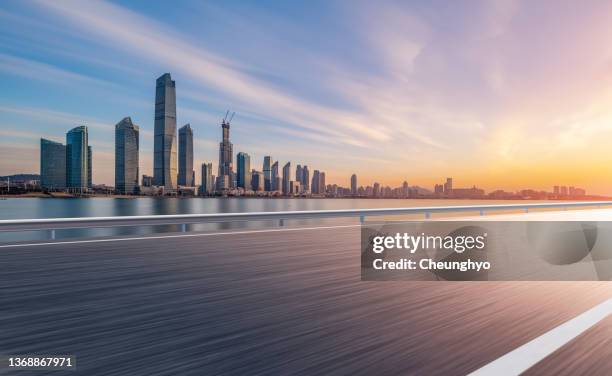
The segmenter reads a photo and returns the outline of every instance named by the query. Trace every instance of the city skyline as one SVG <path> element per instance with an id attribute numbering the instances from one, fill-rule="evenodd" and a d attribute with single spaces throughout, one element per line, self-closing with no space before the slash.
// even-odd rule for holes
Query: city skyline
<path id="1" fill-rule="evenodd" d="M 611 194 L 612 176 L 606 172 L 612 160 L 605 141 L 612 136 L 612 109 L 609 105 L 607 34 L 611 27 L 605 18 L 611 4 L 555 6 L 555 2 L 484 2 L 436 7 L 418 2 L 409 4 L 345 2 L 302 5 L 201 4 L 193 2 L 128 6 L 107 2 L 4 2 L 0 5 L 0 76 L 5 84 L 0 91 L 0 175 L 38 171 L 38 159 L 28 157 L 37 151 L 40 137 L 61 143 L 65 129 L 86 123 L 91 144 L 95 146 L 93 182 L 113 185 L 114 176 L 113 126 L 129 114 L 141 130 L 141 173 L 153 175 L 154 123 L 150 79 L 170 70 L 183 95 L 177 98 L 177 124 L 190 123 L 194 131 L 194 167 L 197 183 L 203 161 L 216 163 L 218 156 L 218 121 L 227 108 L 233 108 L 241 125 L 231 137 L 237 148 L 252 155 L 251 164 L 259 170 L 265 155 L 272 154 L 276 160 L 306 163 L 326 172 L 328 182 L 346 186 L 347 177 L 355 172 L 361 181 L 399 187 L 404 179 L 424 187 L 433 187 L 442 176 L 455 176 L 461 186 L 477 185 L 487 190 L 548 189 L 555 184 L 577 185 L 597 194 Z M 378 15 L 387 19 L 384 27 L 375 22 Z M 304 26 L 316 22 L 317 30 Z"/>

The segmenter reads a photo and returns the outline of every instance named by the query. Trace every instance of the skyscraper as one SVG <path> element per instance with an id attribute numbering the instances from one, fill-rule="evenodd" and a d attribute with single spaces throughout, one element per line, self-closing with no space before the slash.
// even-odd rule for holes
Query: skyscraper
<path id="1" fill-rule="evenodd" d="M 288 195 L 291 191 L 291 188 L 290 183 L 292 179 L 291 178 L 291 163 L 287 162 L 283 168 L 282 185 L 282 191 L 284 195 Z"/>
<path id="2" fill-rule="evenodd" d="M 252 170 L 251 179 L 251 186 L 252 190 L 256 192 L 259 191 L 263 191 L 264 189 L 264 176 L 262 172 L 256 170 Z"/>
<path id="3" fill-rule="evenodd" d="M 155 112 L 154 127 L 154 184 L 158 186 L 162 186 L 168 189 L 177 189 L 177 153 L 176 130 L 176 98 L 175 81 L 172 81 L 170 73 L 165 73 L 157 79 L 156 84 Z"/>
<path id="4" fill-rule="evenodd" d="M 353 174 L 351 177 L 351 195 L 356 196 L 357 194 L 357 178 L 356 174 Z"/>
<path id="5" fill-rule="evenodd" d="M 190 187 L 194 186 L 193 175 L 194 177 L 193 162 L 193 132 L 189 123 L 179 129 L 179 152 L 178 181 L 178 185 Z"/>
<path id="6" fill-rule="evenodd" d="M 41 138 L 40 143 L 40 165 L 41 187 L 48 190 L 64 189 L 66 186 L 66 146 L 60 143 Z"/>
<path id="7" fill-rule="evenodd" d="M 314 194 L 318 194 L 320 193 L 319 189 L 320 185 L 319 180 L 320 182 L 320 171 L 318 170 L 314 170 L 312 180 L 311 188 L 311 192 Z"/>
<path id="8" fill-rule="evenodd" d="M 93 156 L 92 147 L 88 145 L 88 156 L 87 185 L 88 189 L 93 187 L 92 180 L 92 176 L 93 162 L 92 164 Z"/>
<path id="9" fill-rule="evenodd" d="M 225 190 L 233 187 L 233 146 L 229 139 L 230 123 L 225 117 L 222 121 L 222 140 L 220 144 L 219 155 L 218 177 L 217 178 L 219 183 L 217 186 L 217 190 Z"/>
<path id="10" fill-rule="evenodd" d="M 271 187 L 272 191 L 277 191 L 281 190 L 281 181 L 279 173 L 279 166 L 278 161 L 275 161 L 272 166 L 271 173 L 271 180 L 272 178 Z"/>
<path id="11" fill-rule="evenodd" d="M 201 180 L 200 195 L 211 195 L 213 192 L 213 184 L 212 167 L 212 163 L 203 163 L 201 166 L 201 176 L 202 182 Z"/>
<path id="12" fill-rule="evenodd" d="M 404 181 L 402 185 L 402 196 L 403 198 L 407 198 L 408 197 L 410 193 L 409 186 L 407 182 L 408 181 Z"/>
<path id="13" fill-rule="evenodd" d="M 305 165 L 304 167 L 303 165 L 302 176 L 302 181 L 303 191 L 307 192 L 310 188 L 310 177 L 309 170 L 307 165 Z"/>
<path id="14" fill-rule="evenodd" d="M 86 126 L 79 126 L 70 130 L 66 136 L 66 177 L 67 187 L 76 190 L 82 190 L 88 188 L 91 182 L 91 172 L 90 165 L 91 159 L 89 155 L 91 150 L 88 145 L 88 130 Z"/>
<path id="15" fill-rule="evenodd" d="M 272 189 L 271 163 L 272 161 L 271 156 L 266 156 L 264 157 L 263 166 L 264 186 L 264 190 L 267 191 L 271 191 Z"/>
<path id="16" fill-rule="evenodd" d="M 237 186 L 242 188 L 246 190 L 251 188 L 251 179 L 250 156 L 246 153 L 240 151 L 237 155 Z"/>
<path id="17" fill-rule="evenodd" d="M 139 127 L 133 123 L 130 117 L 124 117 L 115 127 L 115 187 L 117 191 L 123 194 L 135 194 L 138 190 L 139 166 Z"/>
<path id="18" fill-rule="evenodd" d="M 295 180 L 301 184 L 302 183 L 303 175 L 303 170 L 302 166 L 298 164 L 296 167 L 296 171 Z"/>
<path id="19" fill-rule="evenodd" d="M 319 193 L 321 194 L 325 194 L 326 192 L 326 191 L 325 172 L 321 171 L 320 170 L 319 177 Z"/>
<path id="20" fill-rule="evenodd" d="M 445 183 L 444 184 L 444 192 L 447 196 L 448 195 L 452 194 L 453 189 L 453 185 L 452 178 L 447 178 Z"/>

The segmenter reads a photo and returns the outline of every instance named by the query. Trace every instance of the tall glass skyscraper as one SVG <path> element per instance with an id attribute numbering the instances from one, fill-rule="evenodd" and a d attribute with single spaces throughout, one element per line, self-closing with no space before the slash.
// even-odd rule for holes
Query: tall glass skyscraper
<path id="1" fill-rule="evenodd" d="M 304 165 L 302 171 L 302 180 L 303 190 L 307 192 L 310 188 L 310 178 L 309 169 L 307 165 Z"/>
<path id="2" fill-rule="evenodd" d="M 41 186 L 42 188 L 51 190 L 64 189 L 66 186 L 66 146 L 61 143 L 41 138 L 40 143 L 40 166 Z"/>
<path id="3" fill-rule="evenodd" d="M 251 179 L 250 156 L 246 153 L 241 152 L 237 154 L 237 186 L 245 189 L 251 189 Z"/>
<path id="4" fill-rule="evenodd" d="M 271 191 L 272 189 L 272 183 L 271 168 L 272 160 L 271 156 L 264 156 L 263 167 L 264 189 L 266 191 Z"/>
<path id="5" fill-rule="evenodd" d="M 134 194 L 138 192 L 139 166 L 139 127 L 133 123 L 130 117 L 126 117 L 115 125 L 115 187 L 118 192 L 124 194 Z"/>
<path id="6" fill-rule="evenodd" d="M 193 165 L 193 132 L 189 123 L 179 129 L 179 162 L 178 185 L 183 186 L 191 187 L 195 185 L 193 179 L 194 174 Z"/>
<path id="7" fill-rule="evenodd" d="M 229 139 L 230 123 L 224 119 L 222 122 L 222 140 L 220 144 L 219 152 L 218 181 L 217 189 L 222 190 L 231 188 L 233 177 L 233 146 Z"/>
<path id="8" fill-rule="evenodd" d="M 68 188 L 82 190 L 91 186 L 91 160 L 90 155 L 91 149 L 88 145 L 88 130 L 86 126 L 81 126 L 71 129 L 66 136 L 66 184 Z"/>
<path id="9" fill-rule="evenodd" d="M 291 191 L 290 187 L 291 177 L 291 163 L 287 162 L 285 166 L 283 167 L 282 186 L 282 190 L 283 194 L 288 195 Z"/>
<path id="10" fill-rule="evenodd" d="M 170 73 L 166 73 L 157 79 L 156 84 L 155 112 L 154 129 L 154 184 L 158 186 L 163 186 L 167 189 L 177 189 L 177 151 L 176 128 L 176 96 L 175 81 L 172 81 Z"/>
<path id="11" fill-rule="evenodd" d="M 356 196 L 357 194 L 357 178 L 356 174 L 352 174 L 351 179 L 351 195 Z"/>
<path id="12" fill-rule="evenodd" d="M 273 163 L 271 170 L 271 180 L 272 178 L 271 187 L 272 191 L 280 191 L 281 189 L 281 179 L 279 173 L 279 165 L 278 161 L 277 161 Z"/>

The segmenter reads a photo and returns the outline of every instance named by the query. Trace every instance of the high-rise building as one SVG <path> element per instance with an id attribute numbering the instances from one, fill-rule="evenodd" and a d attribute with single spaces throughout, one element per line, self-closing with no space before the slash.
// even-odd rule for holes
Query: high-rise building
<path id="1" fill-rule="evenodd" d="M 377 182 L 375 182 L 373 186 L 373 190 L 372 195 L 374 197 L 379 197 L 381 195 L 380 184 Z"/>
<path id="2" fill-rule="evenodd" d="M 275 161 L 272 166 L 271 171 L 271 179 L 272 179 L 271 183 L 271 187 L 272 191 L 280 191 L 281 189 L 281 181 L 279 173 L 279 165 L 278 161 Z"/>
<path id="3" fill-rule="evenodd" d="M 303 175 L 303 170 L 302 166 L 298 164 L 296 167 L 296 171 L 295 180 L 298 182 L 302 183 Z"/>
<path id="4" fill-rule="evenodd" d="M 318 194 L 321 192 L 319 191 L 320 185 L 320 171 L 318 170 L 314 170 L 311 185 L 311 192 L 314 194 Z"/>
<path id="5" fill-rule="evenodd" d="M 272 184 L 271 167 L 272 161 L 271 156 L 264 156 L 263 166 L 264 186 L 264 190 L 267 191 L 271 191 L 272 189 Z"/>
<path id="6" fill-rule="evenodd" d="M 251 188 L 251 179 L 250 156 L 246 153 L 240 151 L 237 155 L 237 186 L 242 188 L 246 190 Z"/>
<path id="7" fill-rule="evenodd" d="M 302 186 L 303 191 L 308 192 L 310 188 L 310 177 L 309 170 L 307 165 L 305 165 L 304 167 L 303 165 L 302 176 Z"/>
<path id="8" fill-rule="evenodd" d="M 282 191 L 284 195 L 286 195 L 290 194 L 290 183 L 292 179 L 291 176 L 291 163 L 287 162 L 283 168 L 282 185 Z"/>
<path id="9" fill-rule="evenodd" d="M 194 180 L 193 159 L 194 158 L 193 151 L 193 131 L 189 123 L 179 129 L 179 149 L 178 182 L 179 186 L 193 187 L 195 184 Z"/>
<path id="10" fill-rule="evenodd" d="M 447 178 L 445 183 L 444 184 L 444 192 L 447 196 L 448 195 L 452 194 L 453 190 L 453 183 L 452 178 Z"/>
<path id="11" fill-rule="evenodd" d="M 218 180 L 221 183 L 217 185 L 217 189 L 222 190 L 230 189 L 234 186 L 233 181 L 233 145 L 229 140 L 230 122 L 224 118 L 222 121 L 222 140 L 220 144 L 219 153 Z M 224 177 L 227 176 L 227 179 Z"/>
<path id="12" fill-rule="evenodd" d="M 115 127 L 115 189 L 122 194 L 134 194 L 138 192 L 139 164 L 139 127 L 133 123 L 130 117 L 124 117 Z"/>
<path id="13" fill-rule="evenodd" d="M 87 187 L 92 189 L 93 185 L 92 180 L 93 160 L 93 156 L 92 147 L 88 145 L 88 161 L 87 180 Z"/>
<path id="14" fill-rule="evenodd" d="M 320 171 L 319 174 L 319 189 L 318 189 L 320 194 L 325 194 L 326 192 L 325 173 L 326 172 Z"/>
<path id="15" fill-rule="evenodd" d="M 264 174 L 261 172 L 253 169 L 252 171 L 251 178 L 251 186 L 252 190 L 256 192 L 259 191 L 263 191 L 264 189 Z"/>
<path id="16" fill-rule="evenodd" d="M 351 195 L 356 196 L 357 194 L 357 178 L 356 174 L 352 174 L 351 179 Z"/>
<path id="17" fill-rule="evenodd" d="M 201 166 L 201 178 L 200 195 L 211 195 L 213 192 L 213 186 L 212 163 L 203 163 Z"/>
<path id="18" fill-rule="evenodd" d="M 402 185 L 402 196 L 403 198 L 407 198 L 408 197 L 410 192 L 409 190 L 409 186 L 407 182 L 408 181 L 404 181 Z"/>
<path id="19" fill-rule="evenodd" d="M 172 81 L 170 73 L 165 73 L 157 79 L 156 84 L 154 131 L 154 184 L 172 190 L 177 188 L 177 151 L 176 128 L 176 96 L 175 81 Z"/>
<path id="20" fill-rule="evenodd" d="M 58 142 L 53 141 L 41 138 L 40 143 L 40 174 L 41 180 L 40 184 L 43 189 L 54 190 L 60 190 L 66 188 L 66 146 Z"/>
<path id="21" fill-rule="evenodd" d="M 66 177 L 67 187 L 73 190 L 83 190 L 88 188 L 91 183 L 91 168 L 90 170 L 91 159 L 89 155 L 91 151 L 88 145 L 88 130 L 86 126 L 79 126 L 70 130 L 66 136 Z"/>

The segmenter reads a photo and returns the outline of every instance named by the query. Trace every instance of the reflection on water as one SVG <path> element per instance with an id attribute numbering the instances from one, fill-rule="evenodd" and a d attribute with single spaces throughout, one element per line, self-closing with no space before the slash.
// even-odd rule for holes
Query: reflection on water
<path id="1" fill-rule="evenodd" d="M 143 197 L 129 199 L 107 198 L 70 199 L 34 198 L 11 198 L 0 201 L 0 219 L 57 218 L 151 215 L 247 212 L 315 210 L 381 208 L 492 204 L 505 203 L 518 203 L 515 201 L 443 200 L 353 199 L 298 199 L 234 198 L 147 198 Z M 176 232 L 181 230 L 177 224 L 151 227 L 128 227 L 109 229 L 100 229 L 56 230 L 56 238 L 131 235 L 142 235 L 163 232 Z M 231 229 L 272 227 L 278 226 L 277 222 L 241 222 L 206 224 L 195 224 L 187 226 L 188 231 L 205 231 Z M 48 234 L 44 232 L 30 232 L 26 233 L 0 233 L 0 242 L 28 240 L 42 240 L 48 238 Z M 324 220 L 301 220 L 287 221 L 286 225 L 299 226 L 317 224 L 355 223 L 356 219 L 328 219 Z"/>

